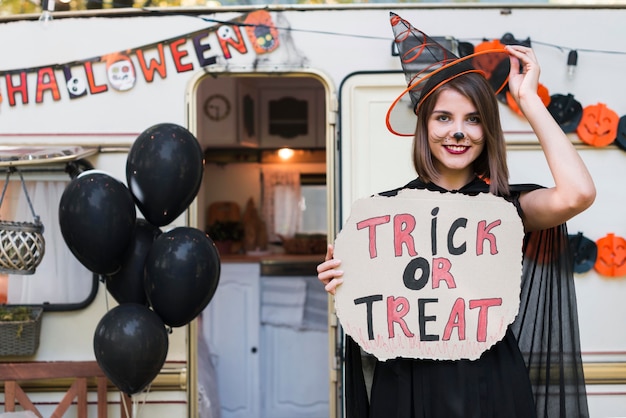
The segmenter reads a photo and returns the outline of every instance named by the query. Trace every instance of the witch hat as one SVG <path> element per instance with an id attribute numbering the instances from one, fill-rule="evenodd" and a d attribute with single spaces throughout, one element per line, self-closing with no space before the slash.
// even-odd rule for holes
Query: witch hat
<path id="1" fill-rule="evenodd" d="M 406 112 L 399 105 L 408 93 L 415 115 L 422 101 L 439 87 L 451 80 L 462 75 L 473 72 L 482 74 L 490 83 L 496 94 L 503 90 L 507 84 L 510 65 L 509 54 L 505 51 L 503 46 L 492 49 L 482 49 L 462 57 L 458 56 L 393 12 L 390 12 L 390 20 L 394 35 L 394 41 L 399 53 L 403 70 L 408 86 L 392 104 L 387 113 L 386 121 L 389 131 L 396 135 L 403 136 L 413 136 L 415 125 L 406 124 Z"/>

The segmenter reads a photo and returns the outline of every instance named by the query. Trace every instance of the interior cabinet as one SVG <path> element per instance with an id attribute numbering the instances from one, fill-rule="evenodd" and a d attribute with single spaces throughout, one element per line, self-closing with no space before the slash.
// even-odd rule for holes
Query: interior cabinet
<path id="1" fill-rule="evenodd" d="M 329 368 L 325 367 L 328 363 L 328 332 L 313 330 L 306 330 L 298 331 L 287 327 L 271 326 L 263 326 L 261 333 L 262 352 L 261 359 L 263 382 L 263 402 L 262 409 L 264 418 L 323 418 L 329 416 Z"/>
<path id="2" fill-rule="evenodd" d="M 311 148 L 323 148 L 325 144 L 325 91 L 321 83 L 313 78 L 299 77 L 261 77 L 207 76 L 199 82 L 197 97 L 197 136 L 203 148 L 231 148 L 246 147 L 272 149 L 287 147 L 304 149 Z"/>
<path id="3" fill-rule="evenodd" d="M 322 127 L 318 125 L 318 109 L 317 90 L 310 88 L 262 88 L 260 92 L 260 143 L 263 148 L 279 148 L 283 147 L 300 148 L 313 148 L 318 146 L 318 132 L 322 131 Z"/>
<path id="4" fill-rule="evenodd" d="M 216 375 L 222 418 L 328 418 L 329 404 L 328 331 L 320 328 L 303 330 L 292 327 L 268 325 L 261 320 L 261 282 L 269 278 L 260 274 L 260 265 L 256 263 L 222 263 L 220 281 L 215 295 L 203 313 L 203 333 L 209 345 Z M 287 276 L 279 278 L 286 281 L 300 279 Z M 286 306 L 293 301 L 288 298 Z M 288 323 L 293 318 L 286 318 Z"/>
<path id="5" fill-rule="evenodd" d="M 260 266 L 256 263 L 222 263 L 219 285 L 213 298 L 203 313 L 203 333 L 207 339 L 216 373 L 222 418 L 241 418 L 260 417 L 260 365 L 259 361 L 260 285 Z"/>
<path id="6" fill-rule="evenodd" d="M 218 147 L 238 145 L 237 79 L 232 77 L 223 77 L 217 78 L 207 77 L 202 80 L 198 92 L 197 114 L 198 126 L 198 139 L 204 148 L 208 146 L 213 147 Z"/>
<path id="7" fill-rule="evenodd" d="M 258 147 L 259 142 L 258 97 L 258 89 L 254 81 L 243 78 L 239 82 L 237 88 L 238 99 L 237 104 L 238 110 L 239 142 L 241 146 Z"/>

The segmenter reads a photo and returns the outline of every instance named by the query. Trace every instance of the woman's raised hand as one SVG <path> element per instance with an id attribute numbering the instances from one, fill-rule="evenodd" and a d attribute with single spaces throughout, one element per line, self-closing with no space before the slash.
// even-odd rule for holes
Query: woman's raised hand
<path id="1" fill-rule="evenodd" d="M 544 229 L 564 223 L 587 208 L 593 203 L 596 193 L 594 184 L 590 174 L 583 161 L 570 140 L 549 112 L 537 92 L 539 84 L 540 66 L 533 50 L 527 47 L 516 45 L 507 45 L 505 50 L 510 54 L 511 66 L 508 84 L 509 90 L 534 132 L 541 146 L 552 175 L 555 187 L 543 188 L 524 193 L 519 197 L 523 215 L 524 225 L 527 231 Z"/>
<path id="2" fill-rule="evenodd" d="M 520 101 L 525 98 L 536 96 L 539 84 L 540 68 L 538 61 L 533 50 L 530 48 L 518 45 L 507 45 L 505 48 L 510 55 L 511 68 L 509 76 L 508 87 L 509 91 L 518 105 L 521 105 Z"/>

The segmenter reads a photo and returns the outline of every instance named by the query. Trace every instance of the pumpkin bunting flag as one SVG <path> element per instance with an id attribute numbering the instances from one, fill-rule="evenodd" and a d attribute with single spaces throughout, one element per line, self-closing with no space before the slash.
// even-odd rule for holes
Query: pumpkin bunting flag
<path id="1" fill-rule="evenodd" d="M 598 147 L 606 146 L 612 143 L 616 140 L 619 117 L 616 112 L 610 109 L 603 103 L 596 103 L 598 104 L 586 106 L 583 110 L 582 117 L 580 122 L 577 127 L 576 132 L 581 140 L 587 144 Z"/>
<path id="2" fill-rule="evenodd" d="M 550 113 L 565 133 L 576 133 L 582 142 L 588 145 L 596 147 L 603 147 L 614 143 L 626 152 L 626 114 L 622 118 L 604 103 L 597 103 L 583 107 L 575 98 L 573 94 L 550 94 L 546 86 L 539 84 L 538 93 Z M 499 39 L 485 39 L 474 47 L 472 53 L 487 49 L 504 49 L 505 45 L 517 44 L 532 47 L 530 38 L 523 40 L 518 40 L 510 33 L 506 33 Z M 508 106 L 514 112 L 523 118 L 523 115 L 506 87 L 497 94 L 500 101 Z M 483 60 L 486 62 L 475 62 L 483 71 L 491 77 L 498 77 L 498 62 Z"/>
<path id="3" fill-rule="evenodd" d="M 560 94 L 555 94 L 550 97 L 550 102 L 547 108 L 550 113 L 565 133 L 570 133 L 575 132 L 582 118 L 583 110 L 581 103 L 575 99 L 573 94 L 570 93 L 566 95 Z"/>
<path id="4" fill-rule="evenodd" d="M 603 277 L 612 278 L 626 277 L 626 239 L 613 233 L 608 233 L 603 237 L 595 241 L 583 235 L 582 231 L 569 236 L 569 247 L 572 260 L 572 268 L 574 272 L 580 274 L 585 273 L 593 269 Z"/>
<path id="5" fill-rule="evenodd" d="M 550 95 L 546 86 L 539 84 L 538 93 L 549 112 L 565 133 L 576 133 L 582 142 L 592 147 L 603 147 L 613 144 L 626 152 L 626 115 L 620 116 L 605 104 L 600 102 L 583 107 L 581 103 L 577 101 L 572 93 Z M 594 241 L 580 233 L 569 236 L 570 250 L 572 257 L 572 268 L 575 273 L 582 274 L 594 269 L 600 275 L 610 278 L 626 277 L 626 239 L 613 233 L 609 233 L 605 236 Z M 484 47 L 508 44 L 518 44 L 531 47 L 530 38 L 519 42 L 508 32 L 498 41 L 484 41 Z M 522 117 L 523 115 L 509 93 L 505 88 L 498 96 L 501 102 L 509 106 L 512 111 Z M 480 49 L 482 45 L 478 45 L 476 49 Z"/>
<path id="6" fill-rule="evenodd" d="M 623 238 L 612 233 L 608 233 L 605 237 L 600 238 L 596 243 L 597 247 L 597 257 L 594 266 L 595 270 L 601 275 L 609 277 L 618 277 L 626 275 L 626 239 Z"/>
<path id="7" fill-rule="evenodd" d="M 626 114 L 619 119 L 617 130 L 617 136 L 615 142 L 616 145 L 621 149 L 626 151 Z"/>

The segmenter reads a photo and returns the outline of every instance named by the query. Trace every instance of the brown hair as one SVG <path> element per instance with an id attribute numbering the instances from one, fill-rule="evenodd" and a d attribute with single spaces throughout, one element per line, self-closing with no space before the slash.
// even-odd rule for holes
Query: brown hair
<path id="1" fill-rule="evenodd" d="M 485 146 L 482 153 L 473 163 L 473 168 L 476 175 L 489 183 L 491 193 L 505 196 L 509 194 L 509 186 L 508 181 L 509 175 L 506 156 L 506 147 L 500 121 L 498 104 L 493 90 L 486 79 L 482 75 L 475 73 L 469 73 L 452 79 L 443 85 L 439 87 L 419 104 L 417 112 L 417 122 L 413 145 L 413 163 L 418 176 L 425 182 L 430 182 L 438 178 L 440 174 L 434 166 L 429 146 L 427 129 L 428 119 L 434 108 L 440 93 L 445 89 L 454 89 L 472 101 L 477 110 L 482 124 L 485 141 Z"/>

